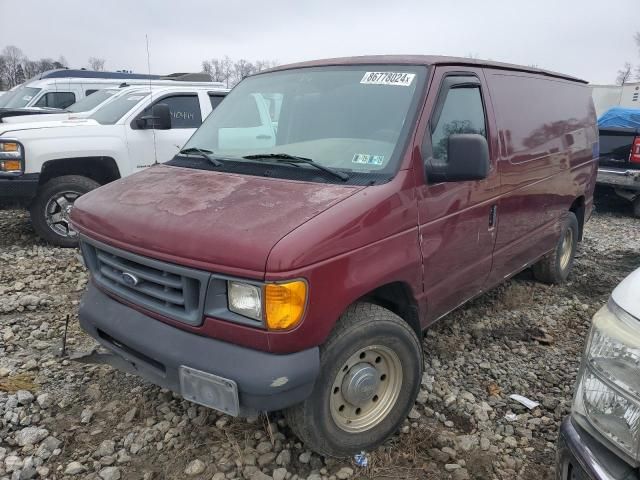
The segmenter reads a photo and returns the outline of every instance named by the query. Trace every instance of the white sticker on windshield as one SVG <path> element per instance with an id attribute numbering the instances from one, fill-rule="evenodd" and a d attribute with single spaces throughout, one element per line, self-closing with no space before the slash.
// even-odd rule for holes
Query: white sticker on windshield
<path id="1" fill-rule="evenodd" d="M 127 100 L 136 101 L 141 99 L 144 98 L 144 95 L 136 95 L 132 96 L 129 96 L 127 99 Z"/>
<path id="2" fill-rule="evenodd" d="M 28 101 L 32 99 L 33 97 L 34 96 L 27 95 L 22 97 L 22 100 Z"/>
<path id="3" fill-rule="evenodd" d="M 354 154 L 352 161 L 352 163 L 370 165 L 382 165 L 384 161 L 384 155 L 380 155 L 358 154 Z"/>
<path id="4" fill-rule="evenodd" d="M 384 85 L 406 86 L 410 86 L 416 74 L 415 73 L 395 72 L 366 72 L 360 82 L 361 84 Z"/>

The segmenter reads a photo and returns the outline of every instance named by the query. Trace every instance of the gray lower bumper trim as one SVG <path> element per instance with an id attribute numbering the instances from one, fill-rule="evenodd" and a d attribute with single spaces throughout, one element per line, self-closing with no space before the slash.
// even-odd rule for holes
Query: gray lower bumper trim
<path id="1" fill-rule="evenodd" d="M 90 283 L 80 305 L 79 318 L 81 327 L 104 347 L 116 354 L 108 363 L 119 369 L 134 373 L 153 383 L 179 393 L 180 387 L 178 368 L 183 365 L 236 381 L 238 386 L 240 405 L 244 412 L 278 410 L 300 402 L 310 395 L 319 370 L 319 351 L 317 347 L 290 354 L 278 355 L 247 348 L 184 331 L 156 320 L 114 300 Z"/>
<path id="2" fill-rule="evenodd" d="M 576 424 L 575 420 L 568 416 L 564 420 L 561 426 L 557 445 L 556 480 L 638 480 L 637 471 L 609 450 L 605 446 Z"/>

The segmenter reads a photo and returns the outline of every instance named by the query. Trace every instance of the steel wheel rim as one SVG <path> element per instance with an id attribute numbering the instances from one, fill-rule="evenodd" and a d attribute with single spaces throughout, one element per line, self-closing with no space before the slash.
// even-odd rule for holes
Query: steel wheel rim
<path id="1" fill-rule="evenodd" d="M 51 197 L 45 206 L 44 213 L 45 219 L 47 224 L 52 231 L 58 235 L 64 237 L 73 237 L 77 236 L 77 232 L 71 228 L 69 217 L 75 201 L 81 194 L 77 192 L 69 191 L 65 191 Z"/>
<path id="2" fill-rule="evenodd" d="M 351 433 L 360 433 L 375 427 L 385 419 L 394 406 L 401 390 L 403 373 L 399 356 L 387 346 L 373 345 L 358 350 L 343 364 L 336 375 L 330 391 L 330 410 L 332 418 L 337 426 L 342 430 Z"/>
<path id="3" fill-rule="evenodd" d="M 570 261 L 573 247 L 573 230 L 569 228 L 566 231 L 562 241 L 561 249 L 560 264 L 562 270 L 566 269 Z"/>

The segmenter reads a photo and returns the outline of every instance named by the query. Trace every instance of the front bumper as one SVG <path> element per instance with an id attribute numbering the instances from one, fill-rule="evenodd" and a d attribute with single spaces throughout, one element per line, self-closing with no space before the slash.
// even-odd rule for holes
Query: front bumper
<path id="1" fill-rule="evenodd" d="M 310 395 L 319 370 L 319 351 L 317 347 L 290 354 L 278 355 L 251 349 L 177 329 L 118 302 L 107 295 L 90 282 L 80 304 L 79 317 L 81 327 L 104 347 L 114 353 L 107 363 L 117 368 L 140 376 L 150 382 L 181 394 L 179 368 L 183 366 L 233 381 L 237 386 L 241 414 L 245 415 L 260 411 L 278 410 L 298 403 Z"/>
<path id="2" fill-rule="evenodd" d="M 611 186 L 613 187 L 640 191 L 640 170 L 633 170 L 621 168 L 609 167 L 598 167 L 597 184 Z"/>
<path id="3" fill-rule="evenodd" d="M 562 423 L 557 444 L 556 475 L 556 480 L 635 480 L 640 479 L 636 470 L 610 451 L 605 446 L 579 426 L 572 417 L 568 415 Z"/>
<path id="4" fill-rule="evenodd" d="M 26 174 L 19 176 L 5 176 L 7 177 L 0 176 L 0 202 L 7 203 L 28 204 L 36 195 L 39 183 L 39 174 L 35 173 L 31 174 Z"/>

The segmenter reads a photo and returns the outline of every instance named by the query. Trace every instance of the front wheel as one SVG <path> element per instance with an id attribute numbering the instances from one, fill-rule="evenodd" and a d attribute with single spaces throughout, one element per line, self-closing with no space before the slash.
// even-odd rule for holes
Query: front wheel
<path id="1" fill-rule="evenodd" d="M 358 303 L 347 310 L 325 344 L 321 346 L 320 372 L 311 395 L 303 402 L 287 410 L 285 414 L 290 427 L 309 448 L 319 453 L 331 456 L 342 457 L 374 448 L 392 434 L 397 431 L 415 402 L 422 376 L 422 350 L 417 335 L 405 321 L 385 308 L 370 303 Z"/>
<path id="2" fill-rule="evenodd" d="M 100 184 L 86 177 L 74 175 L 68 175 L 51 179 L 41 188 L 30 208 L 31 221 L 36 232 L 39 236 L 52 245 L 64 247 L 76 247 L 78 242 L 77 233 L 71 228 L 69 217 L 75 200 L 84 194 L 100 186 Z"/>

